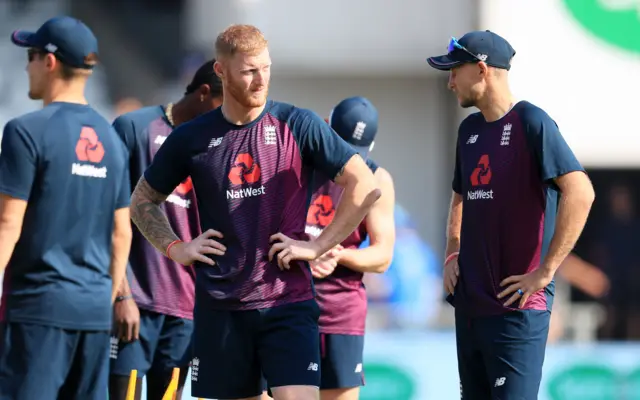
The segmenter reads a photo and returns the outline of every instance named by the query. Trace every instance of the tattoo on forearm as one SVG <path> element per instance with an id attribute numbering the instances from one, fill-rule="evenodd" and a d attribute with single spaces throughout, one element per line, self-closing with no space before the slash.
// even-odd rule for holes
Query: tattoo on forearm
<path id="1" fill-rule="evenodd" d="M 154 190 L 142 177 L 139 181 L 132 196 L 131 203 L 131 216 L 132 220 L 139 230 L 152 245 L 160 251 L 164 253 L 169 244 L 175 240 L 179 239 L 172 229 L 166 216 L 159 205 L 165 200 L 167 196 Z"/>

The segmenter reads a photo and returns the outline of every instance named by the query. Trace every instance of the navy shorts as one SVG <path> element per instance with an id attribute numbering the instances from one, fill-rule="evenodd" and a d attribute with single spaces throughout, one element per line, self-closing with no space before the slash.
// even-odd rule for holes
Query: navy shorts
<path id="1" fill-rule="evenodd" d="M 462 399 L 467 400 L 537 400 L 549 329 L 550 311 L 527 310 L 509 312 L 499 316 L 468 318 L 456 310 L 456 334 L 458 361 Z"/>
<path id="2" fill-rule="evenodd" d="M 287 304 L 267 309 L 235 311 L 204 309 L 196 302 L 194 336 L 194 356 L 191 373 L 193 397 L 224 399 L 246 398 L 260 395 L 264 390 L 264 376 L 270 388 L 293 385 L 320 386 L 320 355 L 318 321 L 320 311 L 315 299 Z"/>
<path id="3" fill-rule="evenodd" d="M 0 400 L 66 399 L 71 400 L 106 400 L 109 369 L 108 359 L 110 331 L 83 331 L 62 329 L 43 325 L 10 322 L 0 324 Z"/>
<path id="4" fill-rule="evenodd" d="M 136 369 L 139 378 L 150 372 L 164 374 L 171 371 L 176 367 L 181 368 L 188 367 L 191 357 L 191 342 L 193 330 L 193 321 L 186 319 L 157 313 L 145 310 L 140 310 L 140 325 L 139 340 L 128 342 L 123 342 L 114 337 L 111 338 L 111 375 L 129 376 L 132 369 Z"/>
<path id="5" fill-rule="evenodd" d="M 321 360 L 321 389 L 343 389 L 364 386 L 363 358 L 364 344 L 364 336 L 356 335 L 321 334 L 320 338 Z"/>

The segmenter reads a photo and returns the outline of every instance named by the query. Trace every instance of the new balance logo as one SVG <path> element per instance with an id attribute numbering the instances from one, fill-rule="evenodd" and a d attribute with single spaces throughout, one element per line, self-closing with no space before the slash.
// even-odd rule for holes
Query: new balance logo
<path id="1" fill-rule="evenodd" d="M 361 373 L 363 369 L 362 364 L 363 363 L 358 363 L 356 366 L 355 371 L 353 372 L 357 373 Z"/>
<path id="2" fill-rule="evenodd" d="M 154 141 L 155 144 L 160 145 L 161 145 L 166 141 L 167 137 L 165 136 L 158 135 Z"/>
<path id="3" fill-rule="evenodd" d="M 307 370 L 310 371 L 318 371 L 319 368 L 317 363 L 311 362 L 308 367 Z"/>
<path id="4" fill-rule="evenodd" d="M 219 146 L 221 143 L 223 138 L 221 137 L 217 138 L 213 138 L 210 142 L 208 146 L 209 149 Z"/>
<path id="5" fill-rule="evenodd" d="M 264 130 L 264 134 L 265 144 L 268 145 L 275 145 L 276 143 L 276 127 L 274 126 L 265 126 Z"/>
<path id="6" fill-rule="evenodd" d="M 477 135 L 471 135 L 468 139 L 466 143 L 467 144 L 471 144 L 476 143 L 477 140 L 479 135 L 475 134 Z"/>
<path id="7" fill-rule="evenodd" d="M 504 385 L 506 381 L 506 379 L 505 377 L 501 377 L 497 379 L 496 380 L 494 386 L 495 387 L 500 387 Z"/>

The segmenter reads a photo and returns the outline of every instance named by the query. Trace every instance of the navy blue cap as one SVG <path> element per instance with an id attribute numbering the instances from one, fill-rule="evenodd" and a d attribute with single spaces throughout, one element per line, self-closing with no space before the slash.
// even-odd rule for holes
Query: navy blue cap
<path id="1" fill-rule="evenodd" d="M 63 16 L 51 18 L 47 21 L 35 32 L 30 32 L 22 30 L 14 31 L 11 36 L 12 42 L 16 45 L 22 47 L 34 48 L 54 54 L 60 60 L 71 67 L 87 69 L 92 69 L 94 65 L 88 62 L 87 58 L 92 54 L 97 56 L 98 52 L 98 46 L 97 39 L 89 28 L 82 22 L 74 18 Z"/>
<path id="2" fill-rule="evenodd" d="M 345 99 L 333 108 L 328 120 L 329 124 L 338 135 L 358 151 L 362 156 L 366 158 L 377 133 L 378 125 L 378 112 L 374 105 L 367 99 L 363 97 L 358 96 Z"/>
<path id="3" fill-rule="evenodd" d="M 497 68 L 509 70 L 511 66 L 511 60 L 516 53 L 512 46 L 505 39 L 493 32 L 487 30 L 470 32 L 461 37 L 457 42 L 462 48 L 449 45 L 449 53 L 441 56 L 431 57 L 427 59 L 428 64 L 435 69 L 447 71 L 455 67 L 464 63 L 483 61 L 488 65 Z"/>

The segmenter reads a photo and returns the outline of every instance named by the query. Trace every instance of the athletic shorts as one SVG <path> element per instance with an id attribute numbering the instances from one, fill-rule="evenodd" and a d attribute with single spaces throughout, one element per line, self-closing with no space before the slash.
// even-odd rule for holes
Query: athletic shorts
<path id="1" fill-rule="evenodd" d="M 69 400 L 106 400 L 109 370 L 110 331 L 86 331 L 70 330 L 35 324 L 7 322 L 0 324 L 0 400 L 64 399 Z"/>
<path id="2" fill-rule="evenodd" d="M 320 336 L 321 362 L 321 384 L 320 389 L 343 389 L 364 386 L 363 356 L 364 346 L 364 336 L 358 335 L 322 334 Z"/>
<path id="3" fill-rule="evenodd" d="M 462 400 L 537 400 L 541 378 L 550 321 L 550 312 L 535 310 L 516 310 L 502 315 L 487 317 L 468 318 L 461 312 L 456 311 L 456 335 L 459 373 L 461 382 Z"/>
<path id="4" fill-rule="evenodd" d="M 199 398 L 230 399 L 258 396 L 264 391 L 265 380 L 270 388 L 293 385 L 320 386 L 320 354 L 318 320 L 320 311 L 315 299 L 287 304 L 268 309 L 232 311 L 205 309 L 196 303 L 194 318 L 194 355 L 191 372 L 192 386 L 192 396 Z"/>
<path id="5" fill-rule="evenodd" d="M 172 371 L 174 367 L 183 368 L 188 367 L 191 360 L 191 342 L 193 330 L 193 321 L 186 319 L 140 309 L 140 325 L 139 340 L 128 342 L 119 341 L 116 337 L 111 337 L 111 375 L 129 376 L 133 369 L 137 370 L 138 377 L 142 377 L 150 371 L 162 374 Z"/>

